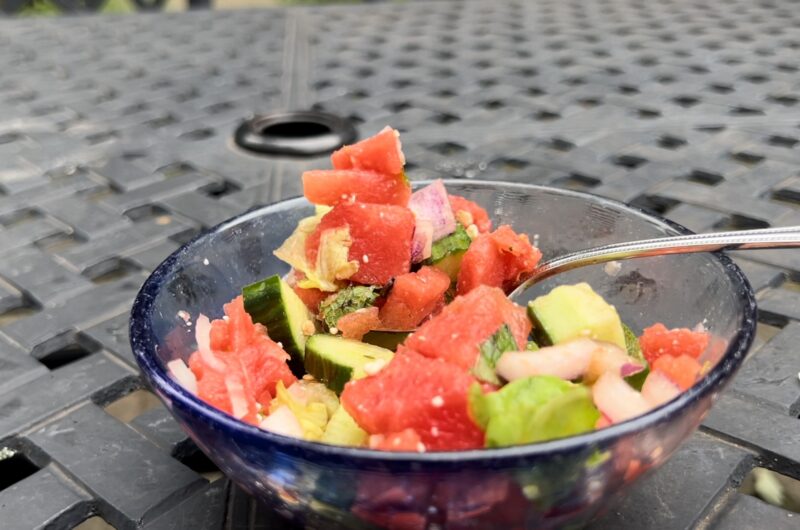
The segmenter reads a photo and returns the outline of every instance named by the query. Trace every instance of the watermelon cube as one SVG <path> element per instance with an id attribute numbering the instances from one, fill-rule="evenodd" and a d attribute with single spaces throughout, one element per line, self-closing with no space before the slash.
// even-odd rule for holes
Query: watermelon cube
<path id="1" fill-rule="evenodd" d="M 331 157 L 333 168 L 339 170 L 365 170 L 396 177 L 403 175 L 405 162 L 405 158 L 402 152 L 398 131 L 387 126 L 377 134 L 352 145 L 345 146 L 333 153 Z"/>
<path id="2" fill-rule="evenodd" d="M 396 277 L 391 290 L 384 304 L 380 310 L 380 318 L 382 326 L 387 329 L 405 330 L 414 328 L 419 324 L 436 309 L 444 304 L 444 295 L 450 285 L 450 279 L 448 275 L 433 267 L 425 266 L 416 272 L 411 272 Z"/>

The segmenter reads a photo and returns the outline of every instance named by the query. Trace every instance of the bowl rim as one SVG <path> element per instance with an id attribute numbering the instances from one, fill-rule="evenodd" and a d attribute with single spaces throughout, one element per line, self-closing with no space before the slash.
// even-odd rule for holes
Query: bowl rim
<path id="1" fill-rule="evenodd" d="M 273 445 L 277 449 L 301 451 L 308 457 L 355 459 L 364 463 L 461 463 L 513 458 L 541 457 L 554 453 L 569 453 L 590 447 L 606 445 L 611 441 L 646 429 L 664 421 L 727 382 L 742 362 L 754 338 L 756 319 L 756 299 L 750 283 L 740 268 L 723 252 L 710 253 L 721 264 L 732 283 L 741 287 L 736 294 L 743 306 L 743 313 L 736 333 L 730 340 L 724 354 L 708 374 L 673 400 L 642 415 L 605 428 L 578 435 L 542 442 L 498 448 L 427 452 L 393 452 L 327 444 L 276 434 L 243 422 L 209 405 L 185 389 L 167 373 L 158 360 L 148 318 L 161 285 L 179 258 L 198 241 L 212 234 L 262 215 L 271 210 L 309 204 L 303 196 L 289 198 L 256 208 L 227 220 L 200 233 L 176 250 L 154 269 L 137 294 L 132 307 L 129 323 L 130 341 L 134 356 L 143 374 L 159 392 L 193 414 L 228 429 L 232 437 L 240 435 L 261 441 L 266 446 Z M 611 206 L 655 221 L 682 234 L 694 233 L 682 225 L 641 208 L 589 193 L 541 185 L 501 181 L 454 179 L 441 179 L 446 184 L 468 184 L 486 187 L 553 192 Z M 424 185 L 434 180 L 416 180 L 411 185 Z"/>

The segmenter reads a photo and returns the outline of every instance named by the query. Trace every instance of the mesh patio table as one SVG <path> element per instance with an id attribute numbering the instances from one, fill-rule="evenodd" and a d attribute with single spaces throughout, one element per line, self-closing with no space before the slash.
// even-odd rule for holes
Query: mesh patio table
<path id="1" fill-rule="evenodd" d="M 127 311 L 147 273 L 191 235 L 248 209 L 300 193 L 300 172 L 327 164 L 325 157 L 302 159 L 248 154 L 232 145 L 233 130 L 249 114 L 297 109 L 330 110 L 353 121 L 363 137 L 390 123 L 401 130 L 411 178 L 457 177 L 519 181 L 584 190 L 654 210 L 696 231 L 800 224 L 800 2 L 773 0 L 565 0 L 440 2 L 99 17 L 0 20 L 0 443 L 0 528 L 68 528 L 94 515 L 121 529 L 211 529 L 284 528 L 288 526 L 219 476 L 160 405 L 134 417 L 116 411 L 121 399 L 135 394 L 147 401 L 127 340 Z M 670 461 L 592 527 L 613 529 L 750 528 L 800 528 L 800 516 L 738 492 L 738 484 L 757 465 L 800 479 L 800 289 L 800 253 L 761 250 L 735 257 L 759 294 L 759 336 L 744 367 L 697 432 Z"/>

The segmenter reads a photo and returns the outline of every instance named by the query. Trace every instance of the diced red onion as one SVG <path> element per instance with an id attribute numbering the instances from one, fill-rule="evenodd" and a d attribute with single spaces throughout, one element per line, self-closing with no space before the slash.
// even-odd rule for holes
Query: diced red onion
<path id="1" fill-rule="evenodd" d="M 621 366 L 620 370 L 620 374 L 623 378 L 628 376 L 634 375 L 643 371 L 645 367 L 642 365 L 635 363 L 626 363 Z"/>
<path id="2" fill-rule="evenodd" d="M 297 418 L 291 410 L 286 406 L 281 406 L 260 422 L 259 427 L 265 430 L 284 435 L 301 438 L 303 435 L 303 430 Z"/>
<path id="3" fill-rule="evenodd" d="M 200 314 L 197 319 L 196 324 L 196 331 L 195 336 L 199 353 L 201 358 L 206 365 L 213 370 L 219 372 L 226 372 L 226 364 L 214 354 L 210 346 L 210 339 L 211 323 L 206 315 Z"/>
<path id="4" fill-rule="evenodd" d="M 618 423 L 635 417 L 645 413 L 653 407 L 642 395 L 627 384 L 617 372 L 609 371 L 603 374 L 592 387 L 592 395 L 595 404 L 602 414 L 606 416 L 612 423 Z"/>
<path id="5" fill-rule="evenodd" d="M 175 359 L 168 362 L 167 365 L 168 370 L 181 386 L 191 393 L 196 395 L 198 391 L 197 386 L 197 380 L 194 374 L 182 359 Z"/>
<path id="6" fill-rule="evenodd" d="M 681 393 L 681 389 L 666 376 L 661 372 L 656 370 L 649 373 L 642 387 L 642 395 L 653 407 L 657 407 L 672 400 Z"/>
<path id="7" fill-rule="evenodd" d="M 433 225 L 430 220 L 417 218 L 412 243 L 411 259 L 412 263 L 418 263 L 423 261 L 431 256 L 433 237 Z"/>
<path id="8" fill-rule="evenodd" d="M 418 190 L 411 195 L 408 206 L 414 213 L 418 220 L 427 220 L 431 222 L 433 227 L 433 242 L 453 232 L 456 228 L 456 222 L 445 187 L 441 180 L 437 180 L 431 184 Z"/>

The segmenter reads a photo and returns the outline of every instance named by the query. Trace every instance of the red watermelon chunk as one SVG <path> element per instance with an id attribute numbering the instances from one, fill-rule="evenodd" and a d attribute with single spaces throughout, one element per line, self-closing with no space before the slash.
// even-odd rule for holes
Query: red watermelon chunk
<path id="1" fill-rule="evenodd" d="M 353 169 L 371 171 L 399 178 L 404 173 L 405 158 L 402 152 L 399 136 L 399 132 L 387 126 L 377 134 L 352 145 L 345 146 L 333 153 L 331 157 L 333 168 L 339 170 L 349 170 Z"/>
<path id="2" fill-rule="evenodd" d="M 481 344 L 491 337 L 503 323 L 508 325 L 514 336 L 520 349 L 524 350 L 532 326 L 526 314 L 525 309 L 516 305 L 508 299 L 500 289 L 486 286 L 479 286 L 465 295 L 458 296 L 437 315 L 425 323 L 404 341 L 406 346 L 428 357 L 441 358 L 464 369 L 470 369 L 475 365 Z"/>
<path id="3" fill-rule="evenodd" d="M 360 426 L 370 434 L 392 435 L 411 428 L 419 437 L 425 450 L 455 450 L 479 448 L 483 446 L 484 435 L 470 417 L 467 397 L 468 389 L 475 379 L 466 372 L 440 359 L 430 359 L 400 345 L 396 355 L 388 365 L 375 375 L 362 379 L 348 382 L 341 396 L 341 403 Z"/>
<path id="4" fill-rule="evenodd" d="M 291 286 L 294 291 L 312 313 L 318 314 L 320 303 L 332 294 L 316 288 L 302 288 L 296 283 L 306 278 L 302 272 L 294 271 L 294 277 L 290 282 Z"/>
<path id="5" fill-rule="evenodd" d="M 507 292 L 516 287 L 523 278 L 533 270 L 541 258 L 541 252 L 530 244 L 526 234 L 517 234 L 507 225 L 503 225 L 493 232 L 481 235 L 473 241 L 463 257 L 458 275 L 457 294 L 465 294 L 480 285 L 503 288 Z"/>
<path id="6" fill-rule="evenodd" d="M 190 356 L 189 365 L 198 381 L 198 397 L 231 415 L 246 410 L 243 420 L 252 423 L 256 423 L 257 402 L 265 406 L 274 396 L 277 382 L 282 381 L 287 387 L 296 381 L 287 364 L 288 354 L 276 343 L 268 337 L 264 326 L 253 323 L 249 314 L 244 310 L 243 299 L 239 296 L 223 307 L 227 318 L 215 320 L 210 324 L 209 343 L 212 354 L 221 365 L 220 369 L 205 362 L 202 356 L 197 351 Z"/>
<path id="7" fill-rule="evenodd" d="M 645 329 L 639 340 L 645 360 L 652 364 L 663 355 L 670 355 L 674 357 L 678 357 L 685 354 L 697 360 L 709 344 L 708 332 L 694 331 L 684 328 L 668 329 L 663 323 L 657 323 Z"/>
<path id="8" fill-rule="evenodd" d="M 384 285 L 393 277 L 409 272 L 411 263 L 411 244 L 415 223 L 414 214 L 408 209 L 400 206 L 359 203 L 340 203 L 324 216 L 317 228 L 306 240 L 306 256 L 309 263 L 315 263 L 322 231 L 348 226 L 352 242 L 348 255 L 349 260 L 358 261 L 358 271 L 348 280 L 367 285 Z"/>
<path id="9" fill-rule="evenodd" d="M 693 357 L 686 354 L 679 355 L 681 356 L 662 355 L 655 359 L 652 365 L 653 370 L 664 374 L 682 390 L 686 390 L 695 384 L 698 378 L 702 367 L 698 361 Z"/>
<path id="10" fill-rule="evenodd" d="M 380 312 L 381 325 L 387 329 L 405 330 L 414 328 L 444 302 L 444 295 L 450 285 L 450 279 L 448 275 L 433 267 L 424 266 L 418 271 L 397 276 L 390 292 Z"/>
<path id="11" fill-rule="evenodd" d="M 365 334 L 372 330 L 377 329 L 381 327 L 381 322 L 379 316 L 379 309 L 375 306 L 367 308 L 363 308 L 340 317 L 336 323 L 336 328 L 341 332 L 343 337 L 349 339 L 361 340 Z"/>
<path id="12" fill-rule="evenodd" d="M 476 203 L 460 196 L 454 195 L 448 195 L 451 208 L 458 221 L 466 228 L 471 224 L 475 224 L 480 233 L 486 233 L 491 231 L 492 223 L 486 211 Z M 465 218 L 464 214 L 459 214 L 459 212 L 466 212 L 469 216 Z M 471 220 L 471 223 L 466 222 L 466 220 Z"/>
<path id="13" fill-rule="evenodd" d="M 304 195 L 312 203 L 332 206 L 344 201 L 407 206 L 411 194 L 411 188 L 405 177 L 362 170 L 335 170 L 314 170 L 304 172 L 302 176 Z"/>

